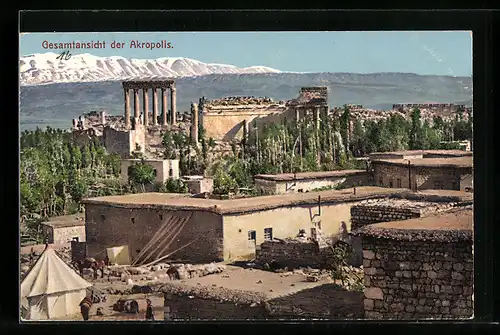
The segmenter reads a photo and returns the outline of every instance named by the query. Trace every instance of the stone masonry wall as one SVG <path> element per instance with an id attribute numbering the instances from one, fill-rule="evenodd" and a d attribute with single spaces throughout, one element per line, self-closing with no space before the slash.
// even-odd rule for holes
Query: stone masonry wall
<path id="1" fill-rule="evenodd" d="M 260 248 L 256 252 L 256 263 L 261 264 L 269 263 L 274 260 L 282 267 L 296 268 L 301 267 L 306 267 L 319 268 L 323 266 L 325 262 L 323 255 L 320 255 L 319 249 L 317 244 L 313 242 L 304 242 L 292 240 L 293 241 L 267 241 L 261 244 Z"/>
<path id="2" fill-rule="evenodd" d="M 85 242 L 86 238 L 85 225 L 80 226 L 64 227 L 55 227 L 53 233 L 53 241 L 49 243 L 66 243 L 70 242 L 73 238 L 77 237 L 80 242 Z"/>
<path id="3" fill-rule="evenodd" d="M 191 295 L 165 294 L 164 314 L 167 320 L 223 320 L 246 319 L 265 319 L 265 311 L 263 306 L 259 304 L 254 307 L 247 304 L 239 304 L 231 301 L 227 301 L 211 299 L 205 299 Z"/>
<path id="4" fill-rule="evenodd" d="M 445 319 L 470 318 L 473 314 L 473 262 L 472 243 L 457 243 L 401 241 L 394 241 L 369 237 L 363 237 L 363 258 L 365 293 L 364 307 L 366 319 Z"/>
<path id="5" fill-rule="evenodd" d="M 421 215 L 419 211 L 414 209 L 382 206 L 366 206 L 364 203 L 356 206 L 351 207 L 351 230 L 353 231 L 366 225 L 381 222 L 405 220 L 413 218 L 419 218 Z"/>

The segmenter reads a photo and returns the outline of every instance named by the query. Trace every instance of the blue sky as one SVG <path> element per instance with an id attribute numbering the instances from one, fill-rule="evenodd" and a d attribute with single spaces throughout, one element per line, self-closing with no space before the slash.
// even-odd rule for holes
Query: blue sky
<path id="1" fill-rule="evenodd" d="M 71 50 L 71 54 L 88 53 L 98 56 L 120 56 L 131 58 L 149 59 L 163 57 L 187 57 L 207 63 L 231 64 L 240 67 L 261 65 L 285 71 L 308 72 L 342 72 L 363 73 L 386 72 L 405 72 L 429 75 L 472 76 L 472 34 L 467 31 L 392 31 L 366 32 L 187 32 L 103 33 L 30 33 L 20 35 L 20 55 L 24 56 L 29 54 L 61 51 L 44 49 L 42 45 L 42 41 L 57 42 L 78 42 L 106 41 L 108 46 L 104 49 Z M 165 40 L 173 45 L 173 49 L 133 49 L 128 46 L 132 40 L 159 42 Z M 126 42 L 124 49 L 112 49 L 110 45 L 112 41 Z"/>

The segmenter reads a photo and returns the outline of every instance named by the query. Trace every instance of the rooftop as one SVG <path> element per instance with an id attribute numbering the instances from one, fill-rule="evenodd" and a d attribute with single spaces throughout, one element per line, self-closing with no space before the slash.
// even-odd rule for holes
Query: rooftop
<path id="1" fill-rule="evenodd" d="M 42 224 L 47 226 L 61 228 L 65 227 L 80 226 L 85 225 L 85 215 L 81 213 L 78 214 L 61 216 L 59 216 L 50 218 L 48 222 L 43 222 Z"/>
<path id="2" fill-rule="evenodd" d="M 405 151 L 383 152 L 375 152 L 370 154 L 370 157 L 373 157 L 385 155 L 392 155 L 411 156 L 422 155 L 420 156 L 427 155 L 433 155 L 454 156 L 458 157 L 467 156 L 473 156 L 473 153 L 471 151 L 455 150 L 403 150 Z"/>
<path id="3" fill-rule="evenodd" d="M 272 181 L 289 181 L 311 179 L 318 179 L 327 178 L 342 177 L 359 174 L 364 174 L 369 173 L 365 170 L 338 170 L 334 171 L 308 172 L 304 172 L 293 174 L 294 173 L 272 174 L 274 175 L 266 174 L 260 174 L 255 176 L 255 179 L 260 179 Z"/>
<path id="4" fill-rule="evenodd" d="M 365 226 L 354 232 L 355 235 L 394 240 L 423 241 L 449 242 L 472 241 L 473 223 L 473 213 L 472 206 L 460 208 L 442 213 L 414 219 L 378 223 Z"/>
<path id="5" fill-rule="evenodd" d="M 406 192 L 407 190 L 401 189 L 374 187 L 357 187 L 355 195 L 353 189 L 335 190 L 331 190 L 316 192 L 296 193 L 224 200 L 192 198 L 166 193 L 143 193 L 118 196 L 108 196 L 83 199 L 83 204 L 92 204 L 131 208 L 142 208 L 179 210 L 180 206 L 182 210 L 191 210 L 208 211 L 220 214 L 240 213 L 273 209 L 283 207 L 317 203 L 320 196 L 322 203 L 358 201 L 374 198 L 380 198 L 395 194 Z"/>
<path id="6" fill-rule="evenodd" d="M 381 163 L 390 165 L 401 166 L 407 166 L 409 162 L 411 166 L 425 167 L 460 168 L 471 168 L 473 164 L 472 156 L 467 157 L 439 158 L 429 158 L 403 159 L 379 159 L 373 160 L 373 163 Z"/>

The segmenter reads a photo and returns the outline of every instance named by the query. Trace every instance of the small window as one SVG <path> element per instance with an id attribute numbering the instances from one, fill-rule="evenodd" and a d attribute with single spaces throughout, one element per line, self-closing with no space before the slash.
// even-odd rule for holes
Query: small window
<path id="1" fill-rule="evenodd" d="M 248 240 L 252 240 L 255 241 L 256 239 L 256 231 L 252 230 L 250 231 L 248 231 Z"/>
<path id="2" fill-rule="evenodd" d="M 299 194 L 300 193 L 303 193 L 303 189 L 298 189 Z"/>
<path id="3" fill-rule="evenodd" d="M 264 231 L 264 240 L 268 240 L 267 241 L 274 239 L 273 238 L 272 228 L 265 228 Z"/>
<path id="4" fill-rule="evenodd" d="M 127 171 L 127 175 L 130 176 L 132 172 L 132 166 L 128 166 Z"/>
<path id="5" fill-rule="evenodd" d="M 397 188 L 402 188 L 402 184 L 401 179 L 397 179 Z"/>
<path id="6" fill-rule="evenodd" d="M 169 177 L 173 177 L 173 170 L 171 167 L 169 170 Z"/>
<path id="7" fill-rule="evenodd" d="M 131 218 L 131 222 L 134 223 L 135 223 L 135 218 Z"/>
<path id="8" fill-rule="evenodd" d="M 393 188 L 393 181 L 394 180 L 390 179 L 389 184 L 389 188 Z"/>
<path id="9" fill-rule="evenodd" d="M 161 220 L 163 220 L 163 215 L 161 214 L 159 214 L 159 220 L 163 221 Z"/>
<path id="10" fill-rule="evenodd" d="M 101 215 L 101 220 L 104 221 L 105 219 L 105 215 Z"/>
<path id="11" fill-rule="evenodd" d="M 157 171 L 155 168 L 153 171 L 154 176 L 156 177 L 157 175 Z"/>

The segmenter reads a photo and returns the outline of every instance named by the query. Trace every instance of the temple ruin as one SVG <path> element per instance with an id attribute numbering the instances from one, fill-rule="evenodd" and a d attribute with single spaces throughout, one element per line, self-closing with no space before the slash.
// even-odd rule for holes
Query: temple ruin
<path id="1" fill-rule="evenodd" d="M 169 120 L 172 125 L 176 125 L 176 89 L 174 80 L 147 80 L 141 81 L 136 80 L 132 81 L 124 81 L 122 84 L 124 90 L 125 108 L 125 122 L 127 130 L 131 128 L 130 101 L 130 90 L 133 90 L 134 94 L 134 123 L 141 122 L 146 128 L 149 124 L 149 90 L 152 90 L 153 107 L 152 122 L 153 126 L 158 124 L 158 89 L 161 89 L 161 106 L 163 118 L 162 119 L 162 125 L 167 125 Z M 142 90 L 143 100 L 143 108 L 142 112 L 140 111 L 139 94 L 139 90 Z M 167 90 L 170 90 L 170 111 L 168 108 L 168 97 Z"/>

